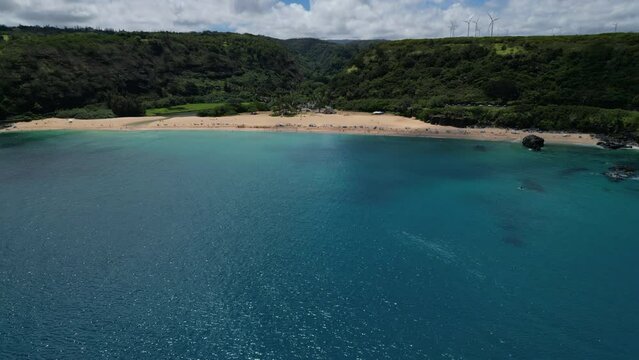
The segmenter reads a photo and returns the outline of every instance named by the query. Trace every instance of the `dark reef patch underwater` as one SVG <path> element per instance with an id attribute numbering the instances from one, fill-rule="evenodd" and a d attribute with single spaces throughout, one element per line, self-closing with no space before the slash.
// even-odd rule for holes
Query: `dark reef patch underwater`
<path id="1" fill-rule="evenodd" d="M 639 242 L 636 235 L 639 194 L 638 180 L 610 182 L 603 173 L 617 164 L 639 165 L 638 152 L 547 145 L 542 152 L 529 152 L 519 144 L 351 135 L 176 131 L 172 132 L 47 132 L 0 134 L 0 359 L 38 358 L 235 359 L 354 359 L 638 359 Z"/>

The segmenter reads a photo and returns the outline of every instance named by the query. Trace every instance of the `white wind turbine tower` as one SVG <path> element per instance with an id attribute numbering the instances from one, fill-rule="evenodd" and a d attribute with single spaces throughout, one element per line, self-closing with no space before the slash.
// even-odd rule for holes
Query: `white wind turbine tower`
<path id="1" fill-rule="evenodd" d="M 468 19 L 463 22 L 467 23 L 467 37 L 470 37 L 470 25 L 473 21 L 473 15 L 471 15 Z"/>
<path id="2" fill-rule="evenodd" d="M 480 20 L 479 16 L 474 22 L 475 26 L 475 36 L 476 38 L 479 34 L 480 36 L 479 22 L 479 18 Z"/>
<path id="3" fill-rule="evenodd" d="M 499 20 L 499 18 L 495 17 L 493 17 L 489 12 L 488 15 L 491 20 L 489 26 L 490 32 L 490 36 L 493 37 L 494 23 Z"/>
<path id="4" fill-rule="evenodd" d="M 456 22 L 455 21 L 451 21 L 450 24 L 450 36 L 453 37 L 455 36 L 455 31 L 458 26 Z"/>

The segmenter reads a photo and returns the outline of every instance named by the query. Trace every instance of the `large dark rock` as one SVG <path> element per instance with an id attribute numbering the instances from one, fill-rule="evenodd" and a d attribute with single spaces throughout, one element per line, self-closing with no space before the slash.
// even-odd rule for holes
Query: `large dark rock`
<path id="1" fill-rule="evenodd" d="M 603 174 L 608 177 L 612 181 L 617 182 L 625 180 L 634 177 L 637 172 L 637 169 L 630 166 L 624 165 L 619 165 L 610 167 L 608 171 Z"/>
<path id="2" fill-rule="evenodd" d="M 544 146 L 545 140 L 542 138 L 538 136 L 534 135 L 527 135 L 522 141 L 522 145 L 534 151 L 540 151 L 543 146 Z"/>

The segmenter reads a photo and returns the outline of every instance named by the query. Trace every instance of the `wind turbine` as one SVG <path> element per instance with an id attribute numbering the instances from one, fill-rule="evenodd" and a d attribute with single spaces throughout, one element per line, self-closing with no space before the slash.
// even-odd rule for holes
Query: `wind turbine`
<path id="1" fill-rule="evenodd" d="M 455 21 L 451 21 L 450 24 L 450 36 L 453 37 L 455 36 L 455 31 L 458 26 L 456 22 Z"/>
<path id="2" fill-rule="evenodd" d="M 473 21 L 473 16 L 471 15 L 468 19 L 463 22 L 467 23 L 467 37 L 470 37 L 470 25 Z"/>
<path id="3" fill-rule="evenodd" d="M 479 17 L 474 21 L 475 27 L 475 37 L 476 37 L 481 34 L 478 24 L 480 19 Z"/>
<path id="4" fill-rule="evenodd" d="M 614 26 L 614 32 L 617 33 L 618 27 L 618 23 L 615 23 Z"/>
<path id="5" fill-rule="evenodd" d="M 490 30 L 490 34 L 491 38 L 493 36 L 494 24 L 495 22 L 499 20 L 499 18 L 495 17 L 493 17 L 489 12 L 488 15 L 491 20 L 489 26 Z"/>

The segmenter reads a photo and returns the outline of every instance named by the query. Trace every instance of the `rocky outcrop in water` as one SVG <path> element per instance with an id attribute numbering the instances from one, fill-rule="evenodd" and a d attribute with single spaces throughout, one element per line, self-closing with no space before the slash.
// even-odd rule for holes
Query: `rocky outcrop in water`
<path id="1" fill-rule="evenodd" d="M 502 238 L 502 241 L 507 244 L 517 247 L 522 247 L 525 245 L 523 240 L 519 237 L 515 235 L 507 235 Z"/>
<path id="2" fill-rule="evenodd" d="M 544 139 L 538 136 L 534 135 L 527 135 L 522 141 L 522 145 L 527 148 L 528 148 L 534 151 L 539 151 L 543 148 L 545 141 Z"/>
<path id="3" fill-rule="evenodd" d="M 632 147 L 631 144 L 635 142 L 629 137 L 627 136 L 612 137 L 599 135 L 598 138 L 600 141 L 596 144 L 606 149 L 614 150 L 621 149 L 627 149 Z"/>
<path id="4" fill-rule="evenodd" d="M 616 141 L 614 140 L 608 140 L 606 141 L 601 141 L 597 143 L 597 145 L 609 150 L 626 149 L 631 148 L 631 146 L 625 143 Z"/>
<path id="5" fill-rule="evenodd" d="M 637 173 L 637 169 L 630 166 L 624 165 L 619 165 L 610 167 L 608 171 L 603 174 L 608 177 L 612 181 L 617 182 L 625 180 L 634 177 Z"/>
<path id="6" fill-rule="evenodd" d="M 542 193 L 545 192 L 545 188 L 542 185 L 535 181 L 531 179 L 525 179 L 521 182 L 520 189 L 522 190 L 526 190 L 538 192 Z"/>

